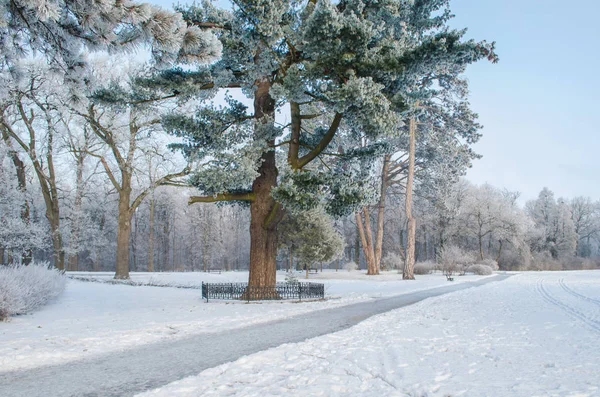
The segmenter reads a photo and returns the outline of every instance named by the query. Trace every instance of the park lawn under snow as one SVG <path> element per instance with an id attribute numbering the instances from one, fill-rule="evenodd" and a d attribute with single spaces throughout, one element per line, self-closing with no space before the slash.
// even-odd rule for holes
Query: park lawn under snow
<path id="1" fill-rule="evenodd" d="M 128 349 L 140 345 L 209 332 L 216 332 L 284 318 L 308 312 L 447 285 L 445 277 L 439 274 L 418 277 L 418 281 L 402 281 L 401 276 L 394 272 L 385 273 L 379 276 L 366 276 L 363 272 L 328 271 L 317 275 L 311 274 L 311 278 L 326 285 L 326 300 L 299 304 L 291 301 L 251 303 L 218 301 L 204 302 L 198 289 L 120 285 L 70 280 L 64 293 L 56 300 L 33 314 L 13 317 L 10 322 L 0 323 L 0 372 L 62 363 L 95 355 Z M 229 272 L 220 274 L 192 273 L 132 273 L 132 281 L 165 285 L 198 286 L 203 282 L 224 282 L 247 281 L 248 272 Z M 76 272 L 70 276 L 110 280 L 112 273 L 90 273 Z M 481 279 L 480 276 L 455 277 L 456 282 L 466 282 Z M 280 272 L 277 277 L 284 281 L 285 273 Z M 303 273 L 299 273 L 300 281 L 304 281 Z"/>
<path id="2" fill-rule="evenodd" d="M 507 280 L 428 299 L 414 305 L 370 318 L 349 329 L 295 344 L 289 344 L 241 358 L 147 393 L 142 396 L 252 396 L 297 395 L 326 396 L 349 395 L 372 396 L 554 396 L 585 397 L 600 396 L 600 271 L 580 272 L 535 272 L 516 275 Z"/>

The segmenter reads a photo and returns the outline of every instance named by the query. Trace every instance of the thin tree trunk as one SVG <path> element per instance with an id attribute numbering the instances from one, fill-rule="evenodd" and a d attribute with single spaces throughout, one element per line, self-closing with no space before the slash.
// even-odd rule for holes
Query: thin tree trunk
<path id="1" fill-rule="evenodd" d="M 426 261 L 429 259 L 428 248 L 427 233 L 425 227 L 423 227 L 423 235 L 424 241 L 423 245 L 424 245 L 423 249 L 424 253 L 424 260 Z"/>
<path id="2" fill-rule="evenodd" d="M 149 227 L 149 237 L 148 260 L 148 267 L 147 272 L 154 272 L 154 258 L 155 250 L 154 246 L 155 242 L 155 229 L 154 231 L 155 223 L 155 199 L 153 193 L 150 202 Z"/>
<path id="3" fill-rule="evenodd" d="M 483 237 L 481 233 L 481 229 L 480 228 L 478 236 L 479 252 L 480 259 L 482 260 L 484 259 L 483 246 Z"/>
<path id="4" fill-rule="evenodd" d="M 202 260 L 203 270 L 205 273 L 208 272 L 208 246 L 207 235 L 206 230 L 203 231 L 202 246 Z"/>
<path id="5" fill-rule="evenodd" d="M 498 252 L 496 257 L 496 261 L 499 265 L 501 256 L 503 245 L 503 241 L 501 240 L 499 240 L 499 247 Z"/>
<path id="6" fill-rule="evenodd" d="M 380 196 L 378 204 L 378 212 L 375 251 L 375 262 L 377 273 L 378 275 L 380 269 L 382 253 L 384 232 L 385 203 L 386 199 L 388 170 L 389 170 L 391 155 L 385 155 L 383 163 L 381 178 Z"/>
<path id="7" fill-rule="evenodd" d="M 172 265 L 171 267 L 173 272 L 177 271 L 176 270 L 176 264 L 175 266 L 176 258 L 177 247 L 176 242 L 176 225 L 175 214 L 173 211 L 172 234 Z"/>
<path id="8" fill-rule="evenodd" d="M 26 173 L 25 163 L 20 158 L 17 153 L 12 147 L 9 135 L 6 131 L 2 130 L 2 137 L 9 149 L 9 155 L 15 167 L 17 177 L 18 187 L 21 192 L 25 193 L 27 188 Z M 21 214 L 21 218 L 26 225 L 29 225 L 30 221 L 30 206 L 29 202 L 26 198 L 22 205 Z M 21 256 L 22 263 L 25 265 L 30 265 L 33 256 L 31 247 L 25 249 Z M 0 257 L 0 264 L 4 259 L 4 248 L 2 248 L 2 254 Z"/>
<path id="9" fill-rule="evenodd" d="M 74 213 L 72 230 L 71 235 L 71 248 L 72 252 L 68 260 L 68 269 L 72 271 L 77 271 L 79 266 L 79 248 L 81 224 L 81 212 L 83 196 L 83 177 L 85 154 L 79 153 L 76 157 L 77 164 L 76 179 L 76 190 L 74 204 Z"/>
<path id="10" fill-rule="evenodd" d="M 368 264 L 368 268 L 367 275 L 379 275 L 379 268 L 376 255 L 375 248 L 373 243 L 371 223 L 370 212 L 368 208 L 364 208 L 363 212 L 365 216 L 365 235 L 367 242 L 367 246 L 370 252 L 368 256 L 366 255 L 369 259 Z"/>
<path id="11" fill-rule="evenodd" d="M 406 256 L 406 262 L 403 273 L 403 279 L 414 279 L 415 252 L 416 234 L 416 221 L 412 213 L 413 191 L 413 187 L 415 168 L 416 138 L 416 121 L 414 117 L 410 119 L 409 131 L 410 135 L 409 160 L 409 165 L 406 192 L 406 215 L 408 223 L 408 234 Z"/>
<path id="12" fill-rule="evenodd" d="M 130 240 L 131 252 L 131 268 L 133 271 L 137 271 L 137 256 L 138 226 L 137 211 L 133 210 L 132 213 L 132 235 Z"/>
<path id="13" fill-rule="evenodd" d="M 358 232 L 362 244 L 363 250 L 367 264 L 367 275 L 373 275 L 377 274 L 374 265 L 374 253 L 372 243 L 372 239 L 369 237 L 371 233 L 370 224 L 370 220 L 368 216 L 368 210 L 364 209 L 362 212 L 364 213 L 366 218 L 363 226 L 363 221 L 360 212 L 355 213 L 356 222 L 358 227 Z"/>
<path id="14" fill-rule="evenodd" d="M 358 223 L 357 225 L 357 231 L 355 239 L 354 250 L 354 261 L 357 265 L 360 270 L 360 238 L 358 228 Z"/>

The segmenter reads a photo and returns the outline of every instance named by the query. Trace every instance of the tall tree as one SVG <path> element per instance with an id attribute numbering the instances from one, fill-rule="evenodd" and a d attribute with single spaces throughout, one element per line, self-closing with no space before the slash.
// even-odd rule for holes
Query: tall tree
<path id="1" fill-rule="evenodd" d="M 230 9 L 217 9 L 209 3 L 180 10 L 190 26 L 218 30 L 218 36 L 223 46 L 223 58 L 218 62 L 193 70 L 175 69 L 139 82 L 149 93 L 148 98 L 172 97 L 208 99 L 215 96 L 220 88 L 241 89 L 253 102 L 250 111 L 240 102 L 229 97 L 224 107 L 202 104 L 194 115 L 174 114 L 163 120 L 163 125 L 174 134 L 188 140 L 179 147 L 199 165 L 191 181 L 204 192 L 205 196 L 191 198 L 191 202 L 244 201 L 250 204 L 251 220 L 250 285 L 271 286 L 275 283 L 275 260 L 277 244 L 277 226 L 285 210 L 310 209 L 322 204 L 333 215 L 347 214 L 373 201 L 377 194 L 370 165 L 382 152 L 381 136 L 399 131 L 401 112 L 411 108 L 409 88 L 435 65 L 446 63 L 465 65 L 484 57 L 495 57 L 492 44 L 461 40 L 465 32 L 447 29 L 446 23 L 450 17 L 446 1 L 429 0 L 420 2 L 389 1 L 375 2 L 356 0 L 339 2 L 262 0 L 232 2 Z M 290 112 L 290 124 L 281 126 L 276 119 L 276 109 L 286 107 Z M 363 148 L 358 144 L 366 138 L 373 144 Z M 330 150 L 337 145 L 342 145 L 342 150 Z"/>
<path id="2" fill-rule="evenodd" d="M 568 203 L 572 219 L 577 237 L 577 241 L 575 249 L 575 256 L 589 256 L 590 252 L 589 242 L 591 238 L 597 237 L 600 233 L 600 202 L 593 202 L 590 198 L 584 197 L 575 197 L 568 202 Z"/>
<path id="3" fill-rule="evenodd" d="M 570 212 L 566 204 L 563 199 L 556 200 L 552 191 L 545 187 L 540 193 L 537 199 L 527 202 L 526 209 L 535 224 L 538 231 L 538 238 L 532 242 L 534 251 L 547 252 L 555 259 L 560 259 L 574 255 L 578 237 L 575 231 L 575 226 Z"/>
<path id="4" fill-rule="evenodd" d="M 152 181 L 149 185 L 134 186 L 134 177 L 143 178 L 139 174 L 142 169 L 140 165 L 140 156 L 164 156 L 164 154 L 153 152 L 152 147 L 144 146 L 144 139 L 159 133 L 160 119 L 155 117 L 150 109 L 139 106 L 132 106 L 123 113 L 114 111 L 109 108 L 99 108 L 94 104 L 90 104 L 85 113 L 80 113 L 89 124 L 93 132 L 104 143 L 111 158 L 109 162 L 106 155 L 89 152 L 93 156 L 99 158 L 105 172 L 119 197 L 118 214 L 117 260 L 115 278 L 120 279 L 129 279 L 130 263 L 130 243 L 132 228 L 132 218 L 136 210 L 147 196 L 158 186 L 176 183 L 177 179 L 188 174 L 187 168 L 177 172 L 166 173 Z M 134 189 L 139 190 L 134 196 Z"/>
<path id="5" fill-rule="evenodd" d="M 64 130 L 63 119 L 59 107 L 61 91 L 52 86 L 53 73 L 36 61 L 28 65 L 21 83 L 9 79 L 3 80 L 8 94 L 0 106 L 0 126 L 3 136 L 8 137 L 26 153 L 32 165 L 43 195 L 46 208 L 46 217 L 50 225 L 54 252 L 54 264 L 58 269 L 65 270 L 65 253 L 63 249 L 63 239 L 60 225 L 61 219 L 60 210 L 59 189 L 55 163 L 55 156 L 57 151 L 58 137 Z"/>

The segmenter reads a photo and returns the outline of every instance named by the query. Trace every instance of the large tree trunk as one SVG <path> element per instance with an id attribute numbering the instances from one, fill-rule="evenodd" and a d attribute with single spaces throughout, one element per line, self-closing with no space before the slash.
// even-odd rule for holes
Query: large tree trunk
<path id="1" fill-rule="evenodd" d="M 414 279 L 415 252 L 416 236 L 416 221 L 412 213 L 413 191 L 413 187 L 415 168 L 416 138 L 416 122 L 413 116 L 410 120 L 409 132 L 410 132 L 409 165 L 406 192 L 406 215 L 408 222 L 408 232 L 407 241 L 406 260 L 403 275 L 403 279 Z"/>
<path id="2" fill-rule="evenodd" d="M 117 250 L 117 255 L 115 279 L 129 279 L 130 250 L 131 224 L 132 213 L 130 209 L 130 202 L 131 194 L 130 179 L 123 173 L 122 189 L 119 193 L 119 199 L 118 210 L 119 208 L 118 221 Z"/>
<path id="3" fill-rule="evenodd" d="M 251 218 L 250 225 L 250 237 L 251 241 L 250 256 L 249 287 L 274 287 L 270 292 L 268 288 L 263 296 L 245 296 L 245 298 L 256 299 L 275 297 L 277 240 L 277 228 L 280 218 L 281 209 L 271 196 L 271 189 L 277 185 L 277 170 L 274 149 L 262 154 L 262 163 L 258 170 L 259 175 L 253 183 L 252 188 L 255 198 L 250 207 Z M 267 80 L 259 81 L 255 95 L 254 106 L 254 114 L 256 119 L 264 123 L 272 123 L 274 118 L 275 103 L 269 94 L 270 84 Z"/>
<path id="4" fill-rule="evenodd" d="M 272 187 L 276 185 L 277 171 L 275 165 L 275 153 L 272 151 L 263 155 L 264 161 L 259 170 L 260 176 L 254 181 L 253 190 L 256 195 L 256 199 L 251 205 L 250 238 L 251 236 L 249 286 L 274 286 L 276 282 L 277 227 L 277 219 L 271 220 L 273 211 L 277 211 L 276 204 L 270 195 Z"/>

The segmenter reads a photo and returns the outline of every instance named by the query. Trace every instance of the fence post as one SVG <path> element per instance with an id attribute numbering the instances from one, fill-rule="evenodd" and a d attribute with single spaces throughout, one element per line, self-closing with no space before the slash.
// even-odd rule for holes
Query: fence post
<path id="1" fill-rule="evenodd" d="M 298 283 L 299 291 L 299 299 L 301 302 L 302 290 L 302 283 Z"/>

